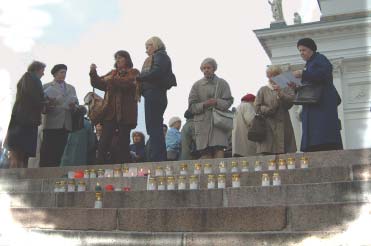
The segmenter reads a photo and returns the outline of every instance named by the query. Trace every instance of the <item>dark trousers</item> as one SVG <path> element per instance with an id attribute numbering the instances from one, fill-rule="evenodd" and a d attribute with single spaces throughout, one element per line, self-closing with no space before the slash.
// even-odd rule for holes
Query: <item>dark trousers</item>
<path id="1" fill-rule="evenodd" d="M 56 167 L 60 165 L 61 160 L 67 140 L 68 136 L 68 131 L 64 129 L 43 129 L 43 139 L 41 144 L 40 155 L 40 167 Z"/>
<path id="2" fill-rule="evenodd" d="M 129 146 L 130 142 L 130 133 L 131 129 L 128 125 L 118 123 L 115 121 L 104 121 L 103 123 L 102 134 L 98 145 L 97 164 L 119 164 L 126 163 L 130 162 L 130 150 Z"/>
<path id="3" fill-rule="evenodd" d="M 167 153 L 166 154 L 165 137 L 163 131 L 163 117 L 165 110 L 167 106 L 167 98 L 166 89 L 148 89 L 142 92 L 145 100 L 145 118 L 147 134 L 150 136 L 149 141 L 150 150 L 149 153 L 149 161 L 165 161 Z"/>

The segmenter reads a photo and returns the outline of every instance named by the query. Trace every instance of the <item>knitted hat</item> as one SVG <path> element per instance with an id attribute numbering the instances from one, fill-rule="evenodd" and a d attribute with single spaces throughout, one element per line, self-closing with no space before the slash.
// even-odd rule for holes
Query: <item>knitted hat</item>
<path id="1" fill-rule="evenodd" d="M 54 66 L 51 70 L 51 74 L 53 75 L 58 72 L 58 71 L 63 69 L 66 70 L 67 70 L 67 66 L 64 64 L 58 64 Z"/>
<path id="2" fill-rule="evenodd" d="M 174 117 L 170 118 L 169 122 L 169 126 L 172 127 L 175 122 L 180 121 L 181 123 L 181 119 L 178 117 Z"/>
<path id="3" fill-rule="evenodd" d="M 241 98 L 241 101 L 248 102 L 254 102 L 255 100 L 255 96 L 252 94 L 247 94 Z"/>
<path id="4" fill-rule="evenodd" d="M 297 47 L 302 46 L 304 46 L 310 49 L 315 52 L 316 52 L 317 48 L 316 44 L 313 39 L 309 38 L 302 38 L 304 39 L 300 39 L 297 43 Z"/>

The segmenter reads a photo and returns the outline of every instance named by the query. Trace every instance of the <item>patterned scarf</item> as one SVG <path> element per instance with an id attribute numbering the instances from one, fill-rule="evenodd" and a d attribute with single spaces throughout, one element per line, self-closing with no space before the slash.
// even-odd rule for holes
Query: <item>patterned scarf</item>
<path id="1" fill-rule="evenodd" d="M 153 60 L 153 55 L 149 55 L 151 56 L 148 56 L 144 62 L 144 64 L 143 64 L 141 72 L 143 73 L 144 72 L 148 72 L 151 68 Z"/>

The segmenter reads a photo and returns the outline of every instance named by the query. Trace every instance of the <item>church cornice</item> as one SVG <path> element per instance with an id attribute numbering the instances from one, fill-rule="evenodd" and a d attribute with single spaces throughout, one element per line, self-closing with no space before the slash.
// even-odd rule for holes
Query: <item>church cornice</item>
<path id="1" fill-rule="evenodd" d="M 282 44 L 295 42 L 299 39 L 303 37 L 334 37 L 349 36 L 350 34 L 355 35 L 363 35 L 367 36 L 371 29 L 370 25 L 371 21 L 371 17 L 366 18 L 358 18 L 349 20 L 339 21 L 320 21 L 316 22 L 297 25 L 288 26 L 280 28 L 275 28 L 255 30 L 254 31 L 262 46 L 269 57 L 272 58 L 271 47 L 278 44 Z"/>

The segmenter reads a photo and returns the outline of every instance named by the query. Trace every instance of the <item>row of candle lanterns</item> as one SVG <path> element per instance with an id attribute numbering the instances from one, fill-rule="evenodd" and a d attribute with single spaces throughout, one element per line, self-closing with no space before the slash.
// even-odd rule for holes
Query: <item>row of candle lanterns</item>
<path id="1" fill-rule="evenodd" d="M 146 176 L 150 174 L 150 169 L 146 170 L 142 168 L 138 169 L 137 167 L 119 167 L 112 169 L 105 169 L 101 168 L 96 170 L 94 169 L 87 169 L 84 171 L 72 171 L 68 172 L 68 178 L 72 179 L 75 178 L 96 178 L 119 177 L 125 177 Z M 193 169 L 193 175 L 198 175 L 202 174 L 202 170 L 204 175 L 213 174 L 213 169 L 212 165 L 208 163 L 204 164 L 202 169 L 202 164 L 196 162 Z M 249 162 L 245 160 L 241 162 L 240 168 L 236 161 L 231 161 L 230 173 L 249 172 Z M 295 158 L 291 158 L 283 159 L 278 159 L 278 170 L 291 169 L 295 169 L 296 165 Z M 160 176 L 173 176 L 174 174 L 173 167 L 168 165 L 164 167 L 162 166 L 156 166 L 155 171 L 153 176 L 159 177 Z M 188 164 L 184 163 L 180 164 L 179 175 L 188 175 L 192 173 L 189 173 Z M 304 156 L 300 158 L 300 168 L 308 168 L 309 161 L 308 157 Z M 220 175 L 228 172 L 226 163 L 223 160 L 218 166 Z M 268 170 L 272 171 L 277 170 L 276 160 L 268 160 Z M 256 159 L 253 171 L 263 171 L 262 161 Z"/>
<path id="2" fill-rule="evenodd" d="M 189 190 L 195 190 L 200 189 L 200 177 L 196 175 L 189 176 L 189 181 L 188 183 L 186 176 L 181 175 L 177 177 L 177 181 L 174 176 L 162 177 L 164 176 L 154 177 L 149 177 L 147 185 L 147 190 L 175 190 L 177 185 L 177 190 L 186 190 L 188 186 Z M 214 188 L 222 189 L 226 188 L 226 174 L 213 175 L 215 174 L 207 174 L 207 188 L 210 189 L 216 189 Z M 232 188 L 240 188 L 240 175 L 237 173 L 232 174 Z"/>

